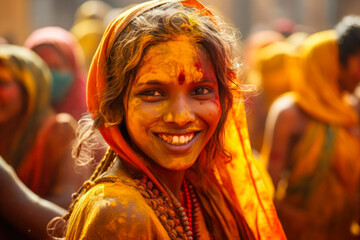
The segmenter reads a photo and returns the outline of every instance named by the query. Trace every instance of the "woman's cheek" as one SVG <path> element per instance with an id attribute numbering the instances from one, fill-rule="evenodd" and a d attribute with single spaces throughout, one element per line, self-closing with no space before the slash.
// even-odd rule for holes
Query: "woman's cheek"
<path id="1" fill-rule="evenodd" d="M 130 118 L 136 119 L 136 121 L 141 121 L 145 122 L 154 121 L 155 119 L 159 119 L 164 113 L 166 108 L 166 103 L 162 102 L 156 103 L 158 102 L 146 102 L 140 99 L 135 99 L 129 103 L 129 111 L 128 116 L 129 114 Z"/>
<path id="2" fill-rule="evenodd" d="M 201 112 L 201 115 L 205 116 L 207 118 L 215 118 L 219 117 L 219 119 L 222 112 L 222 109 L 219 101 L 215 99 L 213 99 L 206 102 L 200 102 L 199 105 L 199 112 Z"/>

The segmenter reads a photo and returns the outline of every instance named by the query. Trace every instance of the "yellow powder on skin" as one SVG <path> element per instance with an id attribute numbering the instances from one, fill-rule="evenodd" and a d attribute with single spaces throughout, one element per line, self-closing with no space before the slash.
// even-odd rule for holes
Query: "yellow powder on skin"
<path id="1" fill-rule="evenodd" d="M 177 78 L 181 71 L 183 71 L 186 73 L 185 78 L 185 83 L 196 82 L 201 81 L 203 77 L 202 69 L 197 67 L 198 57 L 199 48 L 197 48 L 195 44 L 188 44 L 192 42 L 187 36 L 179 36 L 174 42 L 181 47 L 178 48 L 178 51 L 169 53 L 169 42 L 159 43 L 156 48 L 150 48 L 142 60 L 141 64 L 142 70 L 138 75 L 142 76 L 138 79 L 138 83 L 144 82 L 150 78 L 155 78 L 154 73 L 156 73 L 156 77 L 160 77 L 165 79 L 172 78 Z M 167 76 L 162 76 L 159 73 L 158 68 L 160 65 L 162 72 Z M 183 56 L 192 56 L 191 58 Z M 154 64 L 149 64 L 150 61 Z M 163 58 L 158 56 L 165 56 Z"/>

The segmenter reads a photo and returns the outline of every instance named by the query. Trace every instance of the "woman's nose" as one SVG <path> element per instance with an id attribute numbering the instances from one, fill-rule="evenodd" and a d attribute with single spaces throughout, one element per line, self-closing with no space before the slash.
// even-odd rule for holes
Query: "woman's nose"
<path id="1" fill-rule="evenodd" d="M 167 112 L 165 113 L 163 118 L 164 122 L 173 123 L 174 123 L 180 126 L 183 126 L 190 122 L 193 122 L 195 119 L 195 115 L 191 108 L 191 102 L 188 101 L 190 100 L 186 100 L 186 97 L 177 97 L 170 105 Z"/>

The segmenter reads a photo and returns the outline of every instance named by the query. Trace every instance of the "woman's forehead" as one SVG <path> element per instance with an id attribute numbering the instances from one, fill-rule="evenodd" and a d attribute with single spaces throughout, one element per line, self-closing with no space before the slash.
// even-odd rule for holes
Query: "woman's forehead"
<path id="1" fill-rule="evenodd" d="M 159 77 L 170 80 L 170 79 L 175 78 L 182 82 L 187 79 L 196 82 L 200 81 L 205 77 L 213 78 L 213 76 L 206 76 L 206 74 L 212 74 L 214 71 L 212 65 L 207 56 L 204 52 L 203 48 L 200 48 L 200 45 L 187 39 L 182 39 L 178 40 L 173 40 L 159 43 L 150 47 L 143 58 L 137 73 L 136 82 L 141 84 L 144 81 L 152 80 Z M 183 76 L 183 80 L 181 80 L 181 76 Z"/>
<path id="2" fill-rule="evenodd" d="M 160 42 L 156 44 L 150 46 L 147 50 L 140 63 L 140 68 L 145 65 L 151 64 L 160 67 L 160 64 L 165 64 L 169 62 L 178 62 L 184 66 L 189 65 L 203 65 L 206 63 L 212 65 L 210 60 L 209 55 L 205 49 L 201 44 L 197 43 L 189 38 L 185 37 L 164 42 Z"/>
<path id="3" fill-rule="evenodd" d="M 199 50 L 198 44 L 197 44 L 189 39 L 182 39 L 178 40 L 172 40 L 158 43 L 149 47 L 147 51 L 142 60 L 142 61 L 146 61 L 150 59 L 148 58 L 153 58 L 159 56 L 163 57 L 164 56 L 182 57 L 183 56 L 189 57 L 190 56 L 194 57 L 194 58 L 198 56 L 198 48 Z"/>

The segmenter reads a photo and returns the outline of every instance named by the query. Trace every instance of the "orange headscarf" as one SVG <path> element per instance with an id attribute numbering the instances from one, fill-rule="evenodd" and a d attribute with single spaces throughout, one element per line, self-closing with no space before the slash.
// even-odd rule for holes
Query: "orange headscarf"
<path id="1" fill-rule="evenodd" d="M 300 63 L 303 72 L 302 79 L 293 82 L 293 87 L 298 96 L 295 100 L 300 107 L 311 116 L 323 122 L 335 125 L 346 126 L 355 126 L 358 122 L 358 118 L 354 109 L 344 100 L 338 83 L 339 79 L 339 65 L 337 39 L 335 32 L 332 30 L 328 30 L 313 34 L 306 39 L 301 49 L 300 55 L 301 59 Z"/>
<path id="2" fill-rule="evenodd" d="M 83 55 L 79 44 L 73 35 L 68 31 L 59 27 L 45 27 L 36 30 L 27 38 L 24 44 L 25 47 L 33 50 L 42 45 L 49 45 L 53 47 L 62 54 L 69 63 L 74 74 L 74 82 L 62 101 L 54 106 L 54 109 L 58 112 L 65 112 L 71 114 L 78 121 L 86 111 L 85 93 L 86 77 L 83 64 Z"/>
<path id="3" fill-rule="evenodd" d="M 209 209 L 218 209 L 211 212 L 221 219 L 220 224 L 224 229 L 225 235 L 229 238 L 235 236 L 232 231 L 232 226 L 242 224 L 236 221 L 237 217 L 229 219 L 221 209 L 229 211 L 226 207 L 226 202 L 233 206 L 234 211 L 233 215 L 242 215 L 256 239 L 285 239 L 282 228 L 279 222 L 270 197 L 265 188 L 259 175 L 252 162 L 251 150 L 247 132 L 245 115 L 242 98 L 235 102 L 234 107 L 229 113 L 228 120 L 226 124 L 226 137 L 225 145 L 232 154 L 233 159 L 231 164 L 224 164 L 216 166 L 215 172 L 206 172 L 207 174 L 200 175 L 188 172 L 192 179 L 201 177 L 202 178 L 192 181 L 195 187 L 203 188 L 210 200 L 206 200 Z M 106 87 L 107 66 L 106 62 L 109 56 L 110 51 L 116 39 L 130 21 L 144 12 L 159 5 L 171 2 L 180 2 L 185 6 L 197 9 L 202 15 L 212 16 L 211 12 L 204 7 L 200 2 L 193 0 L 178 1 L 176 0 L 156 0 L 137 5 L 123 13 L 111 22 L 104 35 L 91 65 L 88 77 L 87 94 L 87 101 L 89 112 L 94 116 L 98 114 L 103 114 L 100 111 L 101 97 Z M 118 126 L 111 126 L 107 127 L 105 123 L 100 129 L 101 134 L 112 149 L 124 160 L 128 162 L 149 177 L 160 190 L 166 193 L 166 191 L 159 181 L 152 173 L 147 166 L 147 162 L 141 157 L 131 148 L 123 137 Z M 216 202 L 220 190 L 225 197 L 225 202 Z M 199 157 L 198 162 L 202 165 L 206 154 L 204 149 Z M 208 186 L 197 186 L 196 184 L 197 180 L 206 182 Z M 196 170 L 203 172 L 207 170 L 200 167 Z M 222 184 L 221 190 L 217 187 Z"/>

